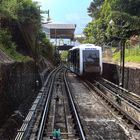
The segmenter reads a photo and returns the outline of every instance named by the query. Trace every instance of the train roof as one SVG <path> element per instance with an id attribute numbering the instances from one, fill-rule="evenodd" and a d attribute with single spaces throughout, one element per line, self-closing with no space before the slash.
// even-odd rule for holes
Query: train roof
<path id="1" fill-rule="evenodd" d="M 102 48 L 98 46 L 97 46 L 94 44 L 83 44 L 76 46 L 70 49 L 71 50 L 78 49 L 91 48 Z"/>

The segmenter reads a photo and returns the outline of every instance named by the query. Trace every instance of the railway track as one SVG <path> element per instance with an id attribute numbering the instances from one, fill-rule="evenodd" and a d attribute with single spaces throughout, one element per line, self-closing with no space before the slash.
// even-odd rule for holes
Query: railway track
<path id="1" fill-rule="evenodd" d="M 71 92 L 70 91 L 69 85 L 67 81 L 66 70 L 63 66 L 61 66 L 54 70 L 46 81 L 44 85 L 44 89 L 42 89 L 42 97 L 38 98 L 41 101 L 38 101 L 36 108 L 33 113 L 29 112 L 30 116 L 30 121 L 29 118 L 29 114 L 26 118 L 15 140 L 28 139 L 34 139 L 38 140 L 49 139 L 59 139 L 66 140 L 70 139 L 77 140 L 82 139 L 80 140 L 85 140 L 85 136 L 81 125 L 77 110 L 76 109 Z M 28 126 L 25 127 L 26 124 L 28 119 Z M 23 132 L 23 128 L 25 128 L 24 130 Z"/>
<path id="2" fill-rule="evenodd" d="M 109 105 L 117 111 L 118 111 L 118 114 L 121 114 L 123 119 L 127 119 L 129 124 L 130 123 L 132 124 L 136 127 L 134 128 L 140 129 L 140 111 L 139 107 L 135 106 L 134 102 L 133 105 L 131 102 L 133 102 L 133 101 L 129 102 L 130 98 L 129 96 L 129 101 L 127 97 L 128 96 L 119 96 L 122 95 L 120 91 L 121 90 L 116 89 L 114 92 L 114 89 L 112 90 L 111 91 L 112 87 L 109 87 L 109 88 L 103 84 L 97 81 L 95 81 L 92 83 L 86 80 L 85 82 L 87 86 L 96 91 L 97 94 L 105 100 L 108 105 Z M 123 98 L 124 97 L 126 98 Z"/>
<path id="3" fill-rule="evenodd" d="M 129 91 L 125 89 L 120 87 L 121 86 L 116 85 L 113 83 L 103 78 L 101 79 L 99 79 L 101 80 L 97 83 L 97 80 L 96 82 L 97 84 L 103 84 L 101 85 L 107 88 L 113 92 L 117 95 L 118 95 L 122 98 L 126 100 L 133 105 L 140 109 L 140 96 L 136 95 L 135 93 L 129 92 Z"/>

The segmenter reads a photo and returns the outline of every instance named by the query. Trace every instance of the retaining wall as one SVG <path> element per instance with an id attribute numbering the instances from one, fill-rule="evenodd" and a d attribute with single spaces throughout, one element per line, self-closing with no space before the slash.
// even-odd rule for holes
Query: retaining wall
<path id="1" fill-rule="evenodd" d="M 124 72 L 124 88 L 128 89 L 128 90 L 138 94 L 140 95 L 140 69 L 136 68 L 133 68 L 125 67 Z M 107 63 L 103 63 L 103 76 L 106 80 L 107 79 L 112 82 L 119 85 L 120 71 L 120 66 L 118 65 Z"/>

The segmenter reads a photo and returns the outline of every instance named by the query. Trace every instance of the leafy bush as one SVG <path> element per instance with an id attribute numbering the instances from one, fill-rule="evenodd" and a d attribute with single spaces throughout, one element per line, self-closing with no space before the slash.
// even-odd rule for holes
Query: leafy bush
<path id="1" fill-rule="evenodd" d="M 54 59 L 54 52 L 55 46 L 52 45 L 49 40 L 46 36 L 46 34 L 44 32 L 40 32 L 39 35 L 40 46 L 39 47 L 41 48 L 39 48 L 41 55 L 44 55 L 42 56 L 50 60 L 51 61 L 55 60 Z"/>
<path id="2" fill-rule="evenodd" d="M 68 56 L 68 51 L 63 51 L 61 54 L 61 59 L 62 61 L 66 61 Z"/>
<path id="3" fill-rule="evenodd" d="M 3 51 L 14 60 L 19 61 L 26 61 L 31 60 L 31 58 L 27 56 L 24 56 L 16 51 L 16 46 L 14 42 L 12 42 L 12 37 L 9 31 L 8 33 L 8 30 L 2 30 L 1 28 L 0 33 L 0 49 Z"/>
<path id="4" fill-rule="evenodd" d="M 32 60 L 32 58 L 28 56 L 25 56 L 19 53 L 14 49 L 12 47 L 10 48 L 5 48 L 1 43 L 0 45 L 0 49 L 6 53 L 9 57 L 16 61 L 20 62 L 24 62 Z"/>
<path id="5" fill-rule="evenodd" d="M 41 30 L 41 22 L 40 7 L 37 2 L 35 2 L 31 0 L 2 0 L 0 3 L 0 22 L 1 26 L 0 31 L 0 49 L 1 49 L 6 52 L 9 56 L 15 60 L 20 60 L 18 61 L 24 60 L 28 60 L 32 58 L 25 56 L 24 56 L 16 51 L 16 49 L 20 52 L 30 56 L 34 58 L 35 60 L 35 57 L 39 57 L 39 55 L 42 55 L 51 60 L 54 56 L 54 49 L 52 45 L 46 37 L 46 35 L 41 37 L 41 39 L 38 37 L 40 37 L 39 33 Z M 20 37 L 16 37 L 20 35 Z"/>
<path id="6" fill-rule="evenodd" d="M 4 30 L 0 29 L 0 43 L 2 44 L 7 48 L 14 48 L 15 50 L 16 47 L 14 43 L 12 41 L 12 37 L 9 31 L 8 33 L 8 30 Z"/>
<path id="7" fill-rule="evenodd" d="M 131 36 L 140 34 L 140 29 L 139 22 L 140 24 L 139 7 L 139 0 L 94 0 L 95 1 L 91 2 L 89 9 L 88 7 L 88 12 L 91 17 L 92 15 L 93 20 L 89 23 L 88 24 L 84 30 L 84 33 L 86 37 L 86 42 L 98 44 L 98 45 L 107 44 L 114 41 L 119 43 L 121 39 L 129 39 Z M 136 44 L 138 40 L 138 39 L 133 40 L 133 42 Z"/>

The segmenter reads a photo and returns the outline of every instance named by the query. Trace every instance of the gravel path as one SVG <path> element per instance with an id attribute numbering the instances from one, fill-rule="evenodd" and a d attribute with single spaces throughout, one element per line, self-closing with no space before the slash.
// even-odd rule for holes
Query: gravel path
<path id="1" fill-rule="evenodd" d="M 132 131 L 130 132 L 126 129 L 124 128 L 127 127 L 122 124 L 124 123 L 120 123 L 119 118 L 113 117 L 115 116 L 108 108 L 103 101 L 101 101 L 100 97 L 99 97 L 93 92 L 86 88 L 85 87 L 81 81 L 73 74 L 69 73 L 69 80 L 71 84 L 72 90 L 72 91 L 74 94 L 75 102 L 77 105 L 77 109 L 79 110 L 79 114 L 82 121 L 83 126 L 88 140 L 130 140 L 128 139 L 135 140 L 139 140 L 139 136 L 137 131 L 133 131 L 133 129 L 131 129 Z M 132 137 L 132 132 L 135 135 L 133 136 Z"/>

